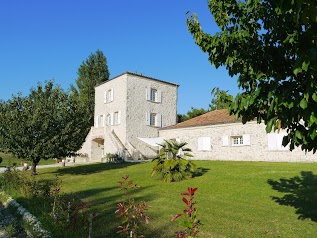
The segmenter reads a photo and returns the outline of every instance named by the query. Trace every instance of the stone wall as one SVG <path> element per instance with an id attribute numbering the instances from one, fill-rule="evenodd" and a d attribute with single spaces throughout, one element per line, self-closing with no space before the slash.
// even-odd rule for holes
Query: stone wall
<path id="1" fill-rule="evenodd" d="M 133 75 L 128 75 L 127 96 L 127 128 L 127 140 L 142 153 L 146 157 L 152 157 L 156 155 L 156 150 L 153 150 L 154 148 L 148 146 L 143 142 L 136 138 L 138 137 L 158 137 L 158 127 L 146 125 L 146 113 L 158 113 L 162 115 L 162 127 L 164 127 L 176 124 L 177 116 L 177 90 L 179 86 L 163 82 Z M 161 92 L 161 102 L 154 102 L 146 100 L 147 88 L 154 88 Z"/>
<path id="2" fill-rule="evenodd" d="M 159 136 L 169 139 L 178 138 L 182 141 L 188 143 L 187 147 L 192 149 L 194 157 L 193 159 L 200 160 L 220 160 L 243 161 L 264 161 L 287 162 L 317 162 L 317 154 L 310 153 L 306 153 L 297 148 L 291 152 L 288 150 L 269 150 L 268 145 L 268 134 L 266 133 L 264 124 L 258 124 L 254 121 L 244 125 L 240 122 L 227 124 L 222 124 L 206 126 L 172 129 L 163 129 L 159 131 Z M 224 136 L 228 136 L 230 138 L 236 136 L 241 136 L 243 135 L 249 135 L 250 141 L 250 145 L 245 145 L 233 146 L 230 144 L 226 146 L 223 144 Z M 210 137 L 211 145 L 211 151 L 198 151 L 198 137 Z"/>

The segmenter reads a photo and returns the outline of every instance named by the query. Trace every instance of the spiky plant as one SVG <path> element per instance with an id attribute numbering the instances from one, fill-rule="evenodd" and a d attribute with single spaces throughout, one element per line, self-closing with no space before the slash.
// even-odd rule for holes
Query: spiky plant
<path id="1" fill-rule="evenodd" d="M 196 165 L 192 161 L 185 159 L 189 157 L 194 157 L 189 153 L 192 149 L 184 147 L 188 144 L 185 142 L 179 142 L 172 140 L 165 140 L 166 143 L 160 144 L 161 148 L 159 153 L 157 157 L 152 160 L 154 164 L 153 169 L 151 174 L 152 176 L 159 175 L 163 180 L 167 182 L 180 181 L 186 178 L 186 179 L 191 178 L 196 169 Z"/>

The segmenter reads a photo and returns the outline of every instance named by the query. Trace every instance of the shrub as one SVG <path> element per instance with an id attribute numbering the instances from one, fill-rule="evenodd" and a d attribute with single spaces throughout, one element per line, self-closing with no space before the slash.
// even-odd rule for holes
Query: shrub
<path id="1" fill-rule="evenodd" d="M 17 170 L 15 166 L 11 167 L 10 167 L 2 174 L 1 185 L 0 183 L 1 188 L 5 191 L 15 190 L 25 197 L 29 198 L 38 197 L 49 197 L 52 187 L 56 186 L 57 181 L 39 180 L 33 178 L 31 179 L 29 178 L 24 174 Z"/>
<path id="2" fill-rule="evenodd" d="M 183 215 L 184 218 L 179 224 L 185 228 L 185 230 L 180 232 L 178 232 L 178 238 L 191 238 L 196 236 L 199 230 L 199 227 L 201 224 L 200 220 L 197 218 L 198 214 L 198 210 L 194 207 L 196 203 L 196 201 L 194 201 L 194 195 L 197 189 L 198 188 L 188 188 L 187 192 L 181 193 L 181 195 L 190 197 L 188 199 L 185 197 L 182 198 L 182 200 L 186 205 L 186 209 L 182 212 L 185 214 L 178 214 L 174 216 L 171 220 L 173 221 L 179 217 Z"/>
<path id="3" fill-rule="evenodd" d="M 154 164 L 153 169 L 151 174 L 152 176 L 159 175 L 163 180 L 167 182 L 180 181 L 186 178 L 187 179 L 191 178 L 193 174 L 196 170 L 196 165 L 191 161 L 186 159 L 186 157 L 192 157 L 190 148 L 184 148 L 188 143 L 184 142 L 179 143 L 175 141 L 171 140 L 165 140 L 165 143 L 160 145 L 162 147 L 157 157 L 152 160 Z"/>
<path id="4" fill-rule="evenodd" d="M 140 187 L 133 183 L 133 181 L 129 179 L 129 176 L 124 176 L 119 183 L 121 189 L 120 190 L 124 192 L 125 197 L 125 201 L 123 201 L 117 204 L 117 210 L 114 212 L 117 214 L 117 218 L 121 218 L 120 225 L 118 226 L 119 230 L 118 229 L 117 233 L 125 234 L 129 237 L 137 238 L 135 237 L 144 237 L 140 234 L 141 230 L 140 226 L 144 221 L 147 225 L 149 222 L 149 217 L 145 214 L 150 206 L 144 201 L 139 202 L 141 203 L 136 203 L 133 198 L 129 194 L 129 190 L 135 188 Z"/>

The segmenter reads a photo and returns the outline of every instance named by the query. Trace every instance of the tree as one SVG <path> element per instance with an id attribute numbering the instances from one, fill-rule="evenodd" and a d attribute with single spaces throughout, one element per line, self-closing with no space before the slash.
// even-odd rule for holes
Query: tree
<path id="1" fill-rule="evenodd" d="M 153 169 L 151 175 L 153 176 L 158 175 L 166 182 L 180 181 L 186 178 L 190 178 L 196 169 L 196 165 L 191 161 L 186 159 L 186 157 L 192 157 L 190 153 L 192 149 L 184 147 L 188 144 L 185 142 L 179 142 L 171 140 L 165 140 L 165 143 L 159 145 L 162 147 L 157 157 L 152 160 L 154 164 Z"/>
<path id="2" fill-rule="evenodd" d="M 109 73 L 106 58 L 101 50 L 97 50 L 94 54 L 90 54 L 86 60 L 87 61 L 83 61 L 78 70 L 78 77 L 76 81 L 76 84 L 78 88 L 80 100 L 83 105 L 85 105 L 87 114 L 87 119 L 91 127 L 94 123 L 94 116 L 95 94 L 95 86 L 105 81 L 109 80 Z"/>
<path id="3" fill-rule="evenodd" d="M 264 122 L 266 126 L 266 131 L 286 129 L 289 134 L 283 138 L 283 146 L 289 143 L 291 150 L 300 145 L 302 150 L 316 152 L 317 146 L 317 79 L 317 6 L 314 0 L 277 1 L 273 0 L 259 0 L 239 1 L 225 0 L 221 1 L 209 0 L 209 8 L 216 22 L 220 28 L 220 32 L 213 35 L 208 34 L 203 31 L 196 15 L 190 15 L 187 20 L 188 29 L 193 36 L 197 45 L 209 55 L 209 61 L 216 67 L 225 66 L 230 76 L 238 75 L 238 84 L 243 93 L 238 94 L 234 102 L 230 107 L 230 112 L 241 118 L 243 123 L 256 119 L 258 123 Z"/>
<path id="4" fill-rule="evenodd" d="M 191 107 L 191 110 L 186 113 L 188 114 L 178 114 L 178 122 L 182 122 L 198 116 L 199 116 L 208 112 L 208 110 L 206 110 L 203 108 L 198 109 L 198 108 Z"/>
<path id="5" fill-rule="evenodd" d="M 228 91 L 222 90 L 217 87 L 216 87 L 212 89 L 211 94 L 213 97 L 211 101 L 211 104 L 209 105 L 210 111 L 224 109 L 229 107 L 233 101 L 234 99 L 232 95 L 228 94 Z"/>
<path id="6" fill-rule="evenodd" d="M 48 81 L 43 87 L 40 83 L 36 88 L 32 88 L 29 96 L 23 97 L 20 94 L 5 102 L 0 103 L 0 136 L 3 149 L 19 158 L 24 158 L 32 163 L 31 170 L 32 175 L 36 175 L 36 167 L 41 159 L 58 158 L 73 155 L 81 146 L 88 132 L 84 118 L 84 111 L 73 96 L 63 91 L 59 86 L 54 86 L 53 81 Z"/>

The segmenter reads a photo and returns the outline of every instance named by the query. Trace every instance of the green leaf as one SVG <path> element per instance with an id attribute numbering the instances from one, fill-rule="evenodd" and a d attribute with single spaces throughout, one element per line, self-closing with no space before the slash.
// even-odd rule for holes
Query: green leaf
<path id="1" fill-rule="evenodd" d="M 307 72 L 308 68 L 310 64 L 310 61 L 304 61 L 302 65 L 302 69 Z"/>
<path id="2" fill-rule="evenodd" d="M 192 225 L 189 221 L 183 220 L 182 221 L 181 220 L 179 224 L 184 227 L 191 229 L 192 227 Z"/>
<path id="3" fill-rule="evenodd" d="M 273 123 L 274 119 L 271 119 L 271 121 L 270 119 L 266 125 L 266 132 L 269 133 L 272 131 Z"/>
<path id="4" fill-rule="evenodd" d="M 309 124 L 310 126 L 314 124 L 314 123 L 317 124 L 317 119 L 313 113 L 312 115 L 311 113 L 310 118 Z"/>
<path id="5" fill-rule="evenodd" d="M 310 137 L 313 141 L 317 135 L 317 134 L 316 130 L 312 130 L 314 131 L 310 134 Z"/>
<path id="6" fill-rule="evenodd" d="M 316 103 L 317 101 L 317 94 L 315 93 L 312 94 L 312 98 Z"/>
<path id="7" fill-rule="evenodd" d="M 295 75 L 296 76 L 298 76 L 296 75 L 302 71 L 301 68 L 295 68 L 293 72 Z"/>
<path id="8" fill-rule="evenodd" d="M 301 132 L 297 130 L 296 132 L 295 130 L 295 135 L 298 139 L 302 139 L 303 138 Z"/>
<path id="9" fill-rule="evenodd" d="M 308 104 L 305 98 L 303 98 L 300 102 L 300 106 L 302 109 L 306 109 Z"/>

